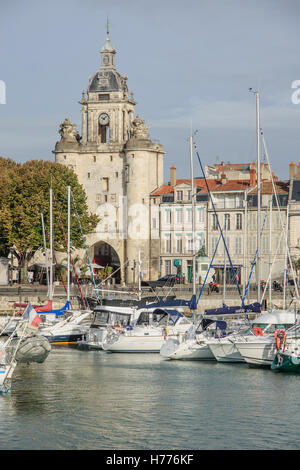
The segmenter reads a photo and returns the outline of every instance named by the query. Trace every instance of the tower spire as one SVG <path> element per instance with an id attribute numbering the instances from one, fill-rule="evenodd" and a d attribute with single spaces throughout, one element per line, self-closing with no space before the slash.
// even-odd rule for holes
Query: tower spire
<path id="1" fill-rule="evenodd" d="M 114 48 L 112 46 L 110 42 L 110 25 L 108 17 L 107 16 L 106 27 L 106 42 L 104 46 L 103 46 L 101 50 L 102 58 L 102 66 L 113 66 L 114 68 L 114 56 L 116 52 Z"/>

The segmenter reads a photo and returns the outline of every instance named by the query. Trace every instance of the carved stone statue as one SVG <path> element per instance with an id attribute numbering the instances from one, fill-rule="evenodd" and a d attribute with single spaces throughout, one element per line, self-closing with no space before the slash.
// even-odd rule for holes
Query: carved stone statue
<path id="1" fill-rule="evenodd" d="M 81 138 L 77 130 L 76 129 L 76 125 L 71 123 L 69 119 L 65 118 L 64 122 L 60 125 L 59 133 L 61 136 L 61 140 L 65 142 L 78 143 L 80 142 L 80 138 Z"/>
<path id="2" fill-rule="evenodd" d="M 149 131 L 148 133 L 149 126 L 145 126 L 144 121 L 137 115 L 133 121 L 132 120 L 131 133 L 132 137 L 138 139 L 149 139 Z"/>

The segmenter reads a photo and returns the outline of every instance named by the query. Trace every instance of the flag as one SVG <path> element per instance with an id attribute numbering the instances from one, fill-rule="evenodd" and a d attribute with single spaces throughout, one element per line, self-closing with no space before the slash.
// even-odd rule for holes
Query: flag
<path id="1" fill-rule="evenodd" d="M 26 318 L 30 324 L 31 325 L 37 328 L 42 320 L 33 307 L 30 303 L 29 303 L 27 307 L 22 316 L 25 320 Z"/>

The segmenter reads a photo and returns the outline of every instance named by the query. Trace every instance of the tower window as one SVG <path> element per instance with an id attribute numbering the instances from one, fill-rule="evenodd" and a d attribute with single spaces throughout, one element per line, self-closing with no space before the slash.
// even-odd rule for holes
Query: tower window
<path id="1" fill-rule="evenodd" d="M 87 174 L 88 179 L 90 179 L 90 173 Z"/>
<path id="2" fill-rule="evenodd" d="M 110 95 L 108 94 L 99 94 L 98 96 L 98 100 L 101 101 L 109 101 L 110 97 Z"/>
<path id="3" fill-rule="evenodd" d="M 96 161 L 96 156 L 93 156 L 93 159 L 95 163 Z"/>
<path id="4" fill-rule="evenodd" d="M 103 179 L 103 191 L 105 192 L 109 191 L 109 178 L 105 177 Z"/>

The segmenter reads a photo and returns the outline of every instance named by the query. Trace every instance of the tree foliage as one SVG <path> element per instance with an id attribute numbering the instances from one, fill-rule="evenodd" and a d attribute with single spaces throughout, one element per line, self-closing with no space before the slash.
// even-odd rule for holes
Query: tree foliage
<path id="1" fill-rule="evenodd" d="M 85 235 L 93 231 L 99 220 L 97 216 L 88 212 L 87 201 L 85 191 L 78 181 L 77 176 L 72 170 L 65 166 L 60 164 L 42 160 L 36 160 L 28 161 L 23 164 L 16 163 L 12 160 L 0 158 L 0 248 L 2 255 L 7 255 L 11 246 L 15 246 L 21 257 L 21 266 L 27 263 L 36 251 L 43 248 L 43 233 L 41 219 L 41 213 L 43 214 L 46 232 L 49 238 L 50 226 L 50 185 L 53 192 L 53 219 L 54 249 L 61 251 L 66 251 L 67 221 L 68 215 L 67 187 L 71 186 L 71 244 L 73 248 L 80 248 L 84 247 L 78 219 L 79 218 L 82 230 Z M 76 205 L 76 213 L 74 204 L 73 199 Z"/>

